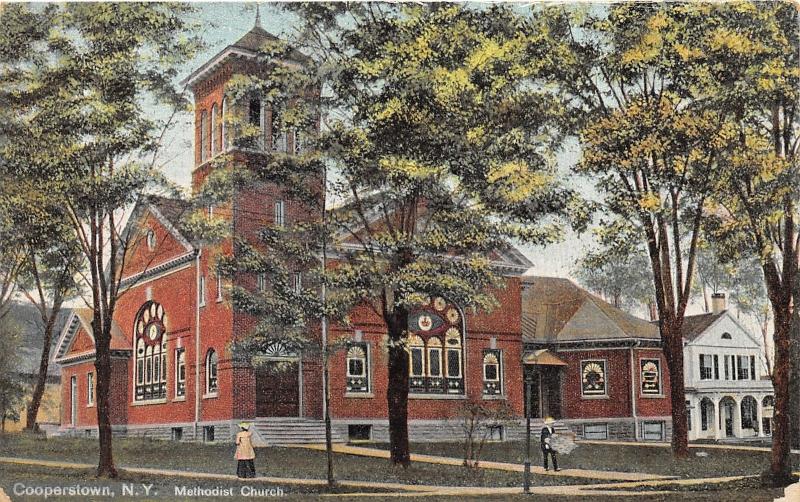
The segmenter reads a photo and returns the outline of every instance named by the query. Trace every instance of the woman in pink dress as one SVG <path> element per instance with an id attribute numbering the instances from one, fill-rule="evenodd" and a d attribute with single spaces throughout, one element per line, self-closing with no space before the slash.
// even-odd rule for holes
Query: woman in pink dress
<path id="1" fill-rule="evenodd" d="M 236 436 L 236 452 L 235 457 L 238 461 L 237 470 L 237 476 L 240 478 L 255 478 L 255 469 L 254 464 L 255 454 L 252 442 L 252 434 L 249 423 L 243 422 L 239 424 L 241 430 Z"/>

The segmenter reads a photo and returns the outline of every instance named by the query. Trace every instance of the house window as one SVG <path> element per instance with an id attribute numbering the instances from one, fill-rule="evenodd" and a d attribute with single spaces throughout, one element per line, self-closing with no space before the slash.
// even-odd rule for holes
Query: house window
<path id="1" fill-rule="evenodd" d="M 199 284 L 198 299 L 199 306 L 205 306 L 206 302 L 206 297 L 205 293 L 206 285 L 206 280 L 204 275 L 202 275 L 199 280 Z"/>
<path id="2" fill-rule="evenodd" d="M 258 291 L 262 292 L 265 291 L 266 287 L 266 277 L 264 273 L 259 273 L 257 277 L 257 287 Z"/>
<path id="3" fill-rule="evenodd" d="M 185 355 L 185 348 L 178 348 L 175 352 L 175 393 L 176 397 L 180 397 L 185 396 L 186 390 L 186 378 Z"/>
<path id="4" fill-rule="evenodd" d="M 721 335 L 721 338 L 727 340 L 731 340 L 732 338 L 731 334 L 726 332 Z"/>
<path id="5" fill-rule="evenodd" d="M 750 361 L 747 356 L 736 356 L 737 360 L 737 380 L 746 380 L 750 379 L 750 367 L 749 363 Z"/>
<path id="6" fill-rule="evenodd" d="M 751 380 L 755 380 L 756 378 L 756 373 L 755 356 L 750 355 L 750 374 Z"/>
<path id="7" fill-rule="evenodd" d="M 649 441 L 663 441 L 664 437 L 664 422 L 644 422 L 643 427 L 643 436 L 644 440 Z"/>
<path id="8" fill-rule="evenodd" d="M 347 392 L 362 393 L 369 392 L 369 367 L 368 348 L 366 343 L 352 343 L 348 349 L 346 357 L 347 367 Z"/>
<path id="9" fill-rule="evenodd" d="M 435 393 L 464 394 L 463 363 L 463 337 L 460 311 L 453 305 L 448 303 L 442 297 L 438 297 L 421 305 L 410 313 L 408 329 L 412 333 L 409 337 L 410 376 L 409 385 L 409 393 Z"/>
<path id="10" fill-rule="evenodd" d="M 147 234 L 146 235 L 146 241 L 148 248 L 151 252 L 155 250 L 156 243 L 156 239 L 155 234 L 153 230 L 148 230 Z"/>
<path id="11" fill-rule="evenodd" d="M 216 103 L 212 105 L 211 112 L 211 122 L 210 126 L 211 142 L 211 149 L 212 155 L 216 154 L 219 150 L 218 123 L 218 108 Z"/>
<path id="12" fill-rule="evenodd" d="M 227 97 L 224 97 L 222 103 L 222 114 L 220 122 L 220 126 L 221 132 L 220 131 L 222 146 L 224 151 L 227 151 L 230 145 L 228 136 L 227 131 L 227 125 L 226 123 L 228 111 L 227 101 Z"/>
<path id="13" fill-rule="evenodd" d="M 285 205 L 284 201 L 280 200 L 275 202 L 274 207 L 274 222 L 275 226 L 280 227 L 284 227 L 285 223 Z"/>
<path id="14" fill-rule="evenodd" d="M 700 380 L 708 380 L 712 379 L 713 372 L 712 361 L 712 356 L 704 354 L 700 354 L 699 358 L 700 362 Z"/>
<path id="15" fill-rule="evenodd" d="M 135 393 L 134 400 L 141 401 L 162 399 L 166 397 L 166 367 L 167 349 L 166 335 L 166 317 L 163 307 L 155 302 L 149 301 L 144 303 L 137 314 L 134 326 L 136 351 L 135 356 Z"/>
<path id="16" fill-rule="evenodd" d="M 216 299 L 218 302 L 223 300 L 223 294 L 222 279 L 221 272 L 217 271 L 216 276 Z"/>
<path id="17" fill-rule="evenodd" d="M 730 368 L 730 362 L 731 356 L 725 354 L 724 359 L 724 379 L 726 380 L 730 380 L 731 375 Z"/>
<path id="18" fill-rule="evenodd" d="M 208 158 L 209 146 L 208 115 L 206 111 L 201 111 L 200 128 L 200 134 L 201 138 L 200 145 L 200 158 L 201 162 L 205 162 Z"/>
<path id="19" fill-rule="evenodd" d="M 603 396 L 607 394 L 606 375 L 606 360 L 587 360 L 581 362 L 581 368 L 582 394 L 585 396 Z"/>
<path id="20" fill-rule="evenodd" d="M 604 440 L 608 438 L 608 428 L 606 422 L 601 424 L 588 424 L 584 425 L 584 439 L 591 440 Z"/>
<path id="21" fill-rule="evenodd" d="M 248 141 L 254 148 L 263 149 L 264 131 L 265 127 L 264 126 L 265 115 L 261 101 L 258 97 L 254 97 L 249 100 L 248 117 L 249 125 L 253 128 L 257 128 L 257 135 L 255 140 L 249 139 Z"/>
<path id="22" fill-rule="evenodd" d="M 484 350 L 483 363 L 483 381 L 484 379 L 483 392 L 484 395 L 501 395 L 503 391 L 502 384 L 502 352 L 499 350 Z"/>
<path id="23" fill-rule="evenodd" d="M 719 380 L 719 358 L 717 354 L 713 354 L 713 362 L 714 378 L 715 380 Z"/>
<path id="24" fill-rule="evenodd" d="M 641 390 L 642 394 L 651 395 L 659 395 L 662 393 L 661 384 L 660 359 L 643 359 L 640 361 L 641 369 Z"/>
<path id="25" fill-rule="evenodd" d="M 294 293 L 299 294 L 302 292 L 302 275 L 299 271 L 292 274 L 292 289 Z"/>
<path id="26" fill-rule="evenodd" d="M 94 374 L 95 373 L 91 372 L 87 374 L 87 406 L 92 406 L 94 403 L 95 388 L 94 383 Z"/>
<path id="27" fill-rule="evenodd" d="M 216 353 L 212 348 L 208 350 L 205 361 L 206 373 L 206 394 L 212 395 L 217 393 L 218 389 L 218 380 L 217 376 L 218 362 L 218 357 Z"/>

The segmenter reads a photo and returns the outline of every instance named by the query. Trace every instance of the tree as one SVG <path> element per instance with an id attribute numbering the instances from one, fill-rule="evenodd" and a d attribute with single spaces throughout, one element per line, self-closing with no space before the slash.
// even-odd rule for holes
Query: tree
<path id="1" fill-rule="evenodd" d="M 682 329 L 687 306 L 690 299 L 704 212 L 713 190 L 720 151 L 729 145 L 731 132 L 716 113 L 703 107 L 702 101 L 691 95 L 675 69 L 684 64 L 682 53 L 694 50 L 695 41 L 688 35 L 682 20 L 696 7 L 683 4 L 617 4 L 600 13 L 569 11 L 561 7 L 547 9 L 534 20 L 550 34 L 553 63 L 547 70 L 548 77 L 572 100 L 572 113 L 580 119 L 572 126 L 580 135 L 584 153 L 575 170 L 594 177 L 602 194 L 608 218 L 600 225 L 608 247 L 623 249 L 636 241 L 645 247 L 649 260 L 664 351 L 670 376 L 673 432 L 672 447 L 676 457 L 688 457 L 687 422 L 684 390 Z"/>
<path id="2" fill-rule="evenodd" d="M 509 247 L 511 239 L 534 243 L 545 243 L 557 237 L 555 218 L 571 209 L 583 216 L 571 193 L 558 187 L 550 158 L 557 143 L 548 134 L 562 109 L 556 97 L 529 84 L 536 58 L 524 58 L 540 49 L 525 36 L 525 26 L 511 10 L 501 7 L 474 9 L 455 5 L 287 4 L 286 8 L 300 18 L 299 37 L 294 44 L 314 60 L 311 88 L 323 89 L 320 115 L 325 126 L 318 141 L 320 161 L 330 172 L 326 198 L 334 208 L 321 234 L 331 236 L 330 246 L 335 252 L 335 264 L 324 271 L 329 301 L 339 306 L 359 305 L 374 312 L 387 326 L 388 393 L 391 462 L 407 466 L 410 461 L 407 424 L 409 311 L 428 297 L 442 296 L 464 308 L 491 309 L 497 304 L 491 289 L 499 286 L 501 275 L 488 257 Z M 261 180 L 281 179 L 288 171 L 281 155 L 255 169 Z"/>
<path id="3" fill-rule="evenodd" d="M 19 349 L 21 342 L 18 329 L 9 318 L 0 320 L 0 432 L 4 432 L 7 419 L 16 422 L 20 419 L 19 412 L 23 402 L 24 390 L 20 375 L 17 370 L 19 358 Z"/>
<path id="4" fill-rule="evenodd" d="M 26 409 L 26 430 L 38 431 L 37 416 L 46 385 L 53 333 L 63 302 L 76 295 L 78 291 L 77 277 L 83 262 L 77 242 L 67 220 L 57 205 L 58 197 L 41 191 L 36 183 L 21 183 L 7 180 L 5 197 L 0 198 L 0 205 L 13 223 L 19 248 L 26 255 L 17 280 L 19 291 L 38 309 L 43 335 L 39 367 L 31 397 Z"/>
<path id="5" fill-rule="evenodd" d="M 469 400 L 460 407 L 459 414 L 462 419 L 462 427 L 464 434 L 464 457 L 463 466 L 473 468 L 478 468 L 483 448 L 486 442 L 497 428 L 505 426 L 514 420 L 514 412 L 508 404 L 504 403 L 498 407 L 491 407 L 477 400 Z"/>
<path id="6" fill-rule="evenodd" d="M 798 195 L 799 177 L 796 157 L 800 140 L 797 104 L 799 83 L 797 47 L 800 43 L 797 10 L 788 4 L 774 3 L 766 4 L 743 2 L 713 9 L 715 24 L 705 41 L 702 52 L 691 56 L 694 60 L 713 70 L 702 75 L 707 87 L 715 90 L 711 105 L 723 111 L 735 130 L 737 142 L 725 155 L 713 216 L 709 221 L 710 230 L 730 260 L 751 256 L 759 262 L 773 318 L 775 357 L 772 375 L 775 392 L 775 420 L 770 477 L 775 484 L 785 484 L 791 481 L 790 447 L 800 436 L 800 415 L 797 343 L 800 339 L 800 328 L 795 307 L 799 298 L 798 263 L 800 256 Z"/>
<path id="7" fill-rule="evenodd" d="M 649 314 L 653 305 L 652 275 L 648 272 L 649 264 L 646 255 L 640 250 L 631 250 L 621 256 L 613 250 L 606 249 L 602 251 L 592 251 L 577 262 L 575 273 L 581 283 L 590 290 L 605 298 L 617 308 L 647 307 Z"/>
<path id="8" fill-rule="evenodd" d="M 112 320 L 120 294 L 121 275 L 128 255 L 143 237 L 135 233 L 123 235 L 120 225 L 124 209 L 160 177 L 144 155 L 155 155 L 163 125 L 154 119 L 143 105 L 146 99 L 178 108 L 185 105 L 184 97 L 171 84 L 179 65 L 193 54 L 196 45 L 183 18 L 189 7 L 179 4 L 112 3 L 49 5 L 36 10 L 24 5 L 6 6 L 0 14 L 0 20 L 6 29 L 0 38 L 2 101 L 12 110 L 14 119 L 5 125 L 4 136 L 14 140 L 2 145 L 3 175 L 33 179 L 48 184 L 47 193 L 56 195 L 82 253 L 93 318 L 97 380 L 97 409 L 100 450 L 97 474 L 102 477 L 117 477 L 112 455 L 109 384 L 111 375 L 110 344 Z"/>

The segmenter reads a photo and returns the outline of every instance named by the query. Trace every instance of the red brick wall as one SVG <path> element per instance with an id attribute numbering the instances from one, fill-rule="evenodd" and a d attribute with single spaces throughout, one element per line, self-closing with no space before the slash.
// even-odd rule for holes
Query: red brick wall
<path id="1" fill-rule="evenodd" d="M 642 417 L 651 416 L 667 416 L 671 414 L 670 394 L 671 392 L 669 373 L 663 353 L 660 349 L 640 349 L 634 351 L 634 362 L 636 369 L 635 383 L 637 391 L 637 415 Z M 641 378 L 640 359 L 660 359 L 660 363 L 662 392 L 658 397 L 641 393 Z"/>
<path id="2" fill-rule="evenodd" d="M 123 277 L 128 277 L 137 273 L 152 269 L 158 265 L 169 261 L 186 253 L 186 249 L 161 223 L 158 219 L 148 212 L 141 224 L 142 232 L 142 237 L 135 243 L 126 259 L 125 270 Z M 149 249 L 145 237 L 148 229 L 153 231 L 155 236 L 155 246 L 153 250 Z"/>
<path id="3" fill-rule="evenodd" d="M 569 365 L 563 368 L 562 380 L 562 411 L 565 418 L 631 417 L 630 362 L 630 349 L 596 349 L 583 351 L 563 351 L 557 352 L 558 357 Z M 606 359 L 606 369 L 607 395 L 603 397 L 594 397 L 582 396 L 581 381 L 581 361 L 589 359 Z"/>
<path id="4" fill-rule="evenodd" d="M 63 427 L 73 426 L 77 428 L 88 427 L 95 427 L 97 423 L 97 394 L 96 390 L 97 374 L 93 359 L 62 368 L 61 381 L 62 394 L 61 423 Z M 126 424 L 127 419 L 127 406 L 123 404 L 119 407 L 118 403 L 127 403 L 127 361 L 119 358 L 112 358 L 111 363 L 110 402 L 111 402 L 110 417 L 112 425 Z M 75 424 L 71 424 L 71 379 L 74 375 L 76 377 L 77 389 L 77 420 Z M 95 392 L 94 393 L 94 405 L 88 407 L 88 373 L 94 373 Z"/>

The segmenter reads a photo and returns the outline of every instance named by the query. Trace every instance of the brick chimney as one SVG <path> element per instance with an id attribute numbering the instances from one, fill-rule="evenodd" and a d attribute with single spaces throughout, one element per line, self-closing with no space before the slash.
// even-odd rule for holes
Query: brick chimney
<path id="1" fill-rule="evenodd" d="M 725 293 L 713 293 L 711 297 L 712 309 L 712 314 L 717 315 L 726 310 L 726 297 Z"/>

